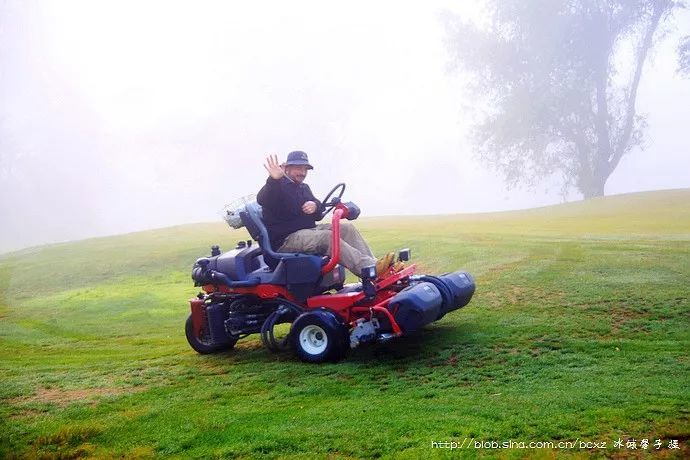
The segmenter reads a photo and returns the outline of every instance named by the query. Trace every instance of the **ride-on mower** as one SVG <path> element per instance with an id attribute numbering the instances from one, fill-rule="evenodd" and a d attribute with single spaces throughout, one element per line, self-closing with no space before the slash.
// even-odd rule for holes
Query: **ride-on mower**
<path id="1" fill-rule="evenodd" d="M 360 283 L 344 284 L 345 268 L 338 264 L 340 248 L 340 219 L 355 220 L 361 212 L 354 203 L 341 201 L 346 185 L 342 183 L 335 186 L 322 202 L 325 206 L 323 217 L 333 210 L 331 257 L 294 253 L 278 253 L 271 247 L 268 233 L 262 219 L 262 209 L 254 200 L 226 210 L 225 219 L 233 228 L 246 227 L 253 240 L 240 241 L 234 249 L 221 254 L 218 246 L 211 247 L 211 255 L 197 260 L 191 273 L 196 286 L 201 286 L 205 292 L 190 300 L 191 314 L 186 321 L 186 337 L 192 348 L 203 355 L 233 348 L 238 340 L 258 332 L 264 344 L 270 351 L 277 352 L 292 348 L 303 361 L 315 363 L 341 360 L 348 350 L 362 344 L 381 342 L 413 333 L 450 312 L 468 304 L 475 290 L 475 282 L 469 273 L 458 271 L 438 276 L 415 275 L 416 266 L 412 264 L 401 269 L 392 268 L 378 277 L 374 266 L 362 269 Z M 279 338 L 275 326 L 291 322 L 287 336 Z M 403 249 L 398 252 L 398 260 L 409 261 L 410 249 Z"/>

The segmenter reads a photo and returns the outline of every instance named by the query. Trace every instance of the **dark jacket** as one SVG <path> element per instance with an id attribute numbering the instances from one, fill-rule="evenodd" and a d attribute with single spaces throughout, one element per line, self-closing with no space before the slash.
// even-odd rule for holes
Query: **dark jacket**
<path id="1" fill-rule="evenodd" d="M 257 196 L 258 203 L 262 206 L 263 214 L 263 219 L 268 231 L 272 249 L 276 252 L 284 242 L 287 236 L 298 230 L 316 227 L 315 221 L 320 220 L 324 208 L 320 201 L 315 198 L 308 185 L 303 183 L 297 184 L 285 176 L 278 180 L 269 177 Z M 305 214 L 301 208 L 306 201 L 314 201 L 318 207 L 314 214 Z"/>

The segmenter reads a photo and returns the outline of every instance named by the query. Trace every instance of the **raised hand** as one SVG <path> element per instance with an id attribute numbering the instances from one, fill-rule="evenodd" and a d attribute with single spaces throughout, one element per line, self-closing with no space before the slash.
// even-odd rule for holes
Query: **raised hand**
<path id="1" fill-rule="evenodd" d="M 302 206 L 302 211 L 306 214 L 312 214 L 316 211 L 317 207 L 315 202 L 313 201 L 306 201 Z"/>
<path id="2" fill-rule="evenodd" d="M 266 164 L 264 164 L 264 168 L 266 169 L 270 176 L 272 178 L 276 180 L 281 179 L 284 175 L 284 171 L 278 162 L 277 155 L 269 155 L 266 159 Z"/>

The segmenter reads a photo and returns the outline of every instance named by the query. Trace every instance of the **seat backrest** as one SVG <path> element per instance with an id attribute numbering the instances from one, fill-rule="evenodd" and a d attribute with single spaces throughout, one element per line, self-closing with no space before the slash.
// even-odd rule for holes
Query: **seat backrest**
<path id="1" fill-rule="evenodd" d="M 240 216 L 245 226 L 254 240 L 260 243 L 263 235 L 268 237 L 268 233 L 263 222 L 263 215 L 261 206 L 257 202 L 247 203 L 244 210 L 240 211 Z M 268 243 L 270 246 L 270 241 Z"/>
<path id="2" fill-rule="evenodd" d="M 271 246 L 269 234 L 263 221 L 262 207 L 256 202 L 252 202 L 245 205 L 245 210 L 240 212 L 240 216 L 251 236 L 257 242 L 262 249 L 264 260 L 271 269 L 275 268 L 282 257 L 275 252 Z"/>

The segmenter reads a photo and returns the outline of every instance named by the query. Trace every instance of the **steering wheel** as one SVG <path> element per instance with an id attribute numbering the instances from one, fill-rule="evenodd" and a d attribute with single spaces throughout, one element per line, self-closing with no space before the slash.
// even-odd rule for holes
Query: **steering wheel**
<path id="1" fill-rule="evenodd" d="M 322 218 L 326 216 L 339 202 L 344 193 L 346 187 L 346 183 L 340 183 L 333 187 L 324 199 L 322 203 L 325 207 L 322 214 Z M 334 196 L 338 189 L 340 189 L 339 193 L 335 196 Z"/>

